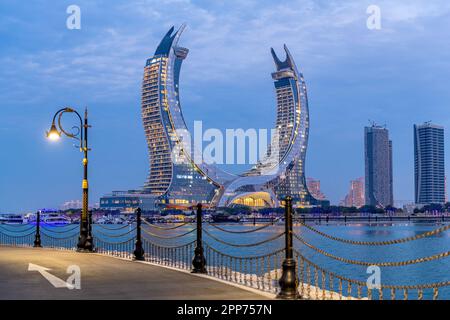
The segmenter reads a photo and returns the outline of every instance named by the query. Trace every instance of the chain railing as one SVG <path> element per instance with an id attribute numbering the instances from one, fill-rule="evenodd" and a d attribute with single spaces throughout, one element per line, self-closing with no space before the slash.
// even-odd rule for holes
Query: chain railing
<path id="1" fill-rule="evenodd" d="M 146 228 L 142 228 L 143 234 L 142 242 L 143 244 L 143 250 L 145 253 L 145 260 L 149 262 L 165 266 L 186 270 L 191 270 L 192 262 L 196 245 L 196 240 L 192 237 L 197 228 L 193 228 L 190 230 L 180 232 L 176 229 L 187 226 L 188 227 L 192 225 L 189 223 L 182 223 L 175 226 L 167 227 L 162 227 L 143 220 Z"/>
<path id="2" fill-rule="evenodd" d="M 179 228 L 191 224 L 188 222 L 186 222 L 178 224 L 174 226 L 167 227 L 163 227 L 152 223 L 150 223 L 144 219 L 141 221 L 143 222 L 148 226 L 152 228 L 158 229 L 161 230 L 171 230 Z"/>
<path id="3" fill-rule="evenodd" d="M 319 235 L 328 239 L 344 243 L 353 245 L 376 246 L 392 245 L 397 244 L 404 243 L 421 239 L 439 234 L 450 229 L 450 224 L 436 229 L 413 236 L 397 239 L 382 241 L 360 241 L 342 238 L 330 235 L 327 234 L 303 222 L 299 221 L 298 224 Z"/>
<path id="4" fill-rule="evenodd" d="M 450 281 L 446 281 L 418 284 L 391 284 L 381 283 L 374 287 L 364 281 L 353 279 L 330 270 L 322 264 L 312 261 L 321 256 L 343 263 L 342 267 L 353 265 L 361 266 L 400 267 L 442 259 L 450 256 L 450 251 L 408 260 L 396 261 L 365 261 L 340 256 L 330 249 L 324 250 L 307 238 L 305 233 L 293 232 L 292 198 L 288 197 L 285 202 L 285 219 L 284 230 L 280 232 L 279 226 L 269 223 L 243 229 L 233 229 L 221 226 L 215 223 L 203 223 L 202 206 L 198 204 L 195 224 L 187 222 L 174 225 L 166 225 L 151 223 L 142 218 L 140 209 L 136 209 L 136 222 L 119 226 L 97 224 L 92 226 L 95 250 L 98 253 L 130 260 L 141 260 L 162 266 L 204 274 L 218 279 L 274 294 L 283 299 L 347 300 L 352 299 L 438 299 L 441 288 L 450 286 Z M 69 250 L 76 250 L 80 225 L 53 226 L 40 222 L 38 214 L 36 225 L 5 226 L 0 224 L 0 245 L 49 248 Z M 342 238 L 330 235 L 300 221 L 300 227 L 329 240 L 349 245 L 380 246 L 400 244 L 425 238 L 450 230 L 448 225 L 412 236 L 398 239 L 381 241 L 361 241 Z M 280 244 L 283 237 L 285 241 L 284 246 Z M 255 233 L 266 230 L 260 234 Z"/>
<path id="5" fill-rule="evenodd" d="M 217 242 L 227 246 L 236 247 L 238 248 L 251 247 L 259 246 L 273 241 L 276 240 L 286 234 L 283 232 L 279 233 L 267 239 L 252 243 L 232 243 L 222 239 L 216 236 L 211 233 L 206 229 L 203 229 L 204 233 Z"/>
<path id="6" fill-rule="evenodd" d="M 95 251 L 98 253 L 131 260 L 133 257 L 133 251 L 135 239 L 136 229 L 133 225 L 127 223 L 127 225 L 116 228 L 105 227 L 101 225 L 95 225 L 93 229 L 94 241 L 95 247 Z M 117 233 L 117 231 L 121 231 L 121 233 Z"/>
<path id="7" fill-rule="evenodd" d="M 79 234 L 79 230 L 80 226 L 77 224 L 73 225 L 69 225 L 54 227 L 48 227 L 40 226 L 40 244 L 39 246 L 61 250 L 76 250 L 76 246 L 78 241 Z"/>
<path id="8" fill-rule="evenodd" d="M 216 229 L 227 233 L 236 234 L 244 234 L 256 232 L 267 228 L 273 226 L 273 223 L 268 223 L 258 227 L 246 230 L 229 230 L 218 226 L 217 224 L 209 223 L 208 225 Z"/>
<path id="9" fill-rule="evenodd" d="M 278 293 L 278 281 L 281 274 L 280 270 L 283 259 L 284 249 L 280 249 L 270 253 L 258 256 L 236 256 L 224 253 L 216 249 L 207 243 L 204 243 L 205 247 L 206 264 L 208 275 L 224 280 L 268 292 L 274 293 Z"/>
<path id="10" fill-rule="evenodd" d="M 392 300 L 396 300 L 400 294 L 402 299 L 407 300 L 413 292 L 418 299 L 423 300 L 425 291 L 430 292 L 430 297 L 434 300 L 438 299 L 440 288 L 450 286 L 450 281 L 446 281 L 422 284 L 408 285 L 390 285 L 386 284 L 370 285 L 366 282 L 349 278 L 336 273 L 321 267 L 304 256 L 299 251 L 295 250 L 295 255 L 298 265 L 299 290 L 302 297 L 308 299 L 327 300 L 331 299 L 336 300 L 367 299 L 371 300 L 374 299 L 383 300 L 388 297 Z"/>
<path id="11" fill-rule="evenodd" d="M 398 267 L 427 262 L 447 257 L 450 255 L 450 251 L 448 251 L 433 255 L 409 260 L 388 262 L 364 261 L 357 260 L 340 257 L 332 254 L 311 244 L 298 235 L 294 234 L 295 239 L 296 239 L 302 244 L 320 254 L 332 259 L 345 263 L 354 265 L 367 266 L 371 266 L 373 265 L 381 267 Z"/>
<path id="12" fill-rule="evenodd" d="M 145 260 L 152 263 L 179 269 L 188 270 L 192 270 L 192 258 L 194 255 L 194 251 L 196 244 L 195 240 L 184 244 L 169 246 L 160 245 L 143 238 L 143 246 L 145 253 Z"/>
<path id="13" fill-rule="evenodd" d="M 22 228 L 24 225 L 20 225 L 20 227 L 9 225 L 6 228 L 4 225 L 0 225 L 0 245 L 12 246 L 17 247 L 29 247 L 33 246 L 33 242 L 35 238 L 35 234 L 36 230 L 34 225 L 25 225 L 26 228 Z"/>
<path id="14" fill-rule="evenodd" d="M 170 240 L 174 239 L 181 238 L 190 234 L 196 231 L 196 228 L 193 229 L 183 233 L 172 236 L 165 236 L 153 233 L 147 230 L 143 229 L 142 230 L 145 234 L 149 236 L 154 238 Z"/>
<path id="15" fill-rule="evenodd" d="M 421 300 L 427 297 L 436 300 L 439 296 L 439 288 L 450 287 L 450 281 L 445 281 L 420 284 L 402 285 L 381 283 L 374 287 L 372 284 L 342 276 L 324 268 L 313 262 L 302 254 L 300 250 L 296 250 L 295 254 L 299 265 L 298 272 L 300 287 L 300 295 L 308 299 L 363 299 L 361 298 L 382 300 L 389 298 L 393 300 L 400 298 L 406 300 L 412 297 Z M 300 234 L 294 233 L 294 237 L 300 244 L 304 248 L 310 249 L 315 253 L 340 262 L 349 265 L 388 267 L 401 267 L 433 261 L 445 258 L 450 255 L 450 251 L 443 252 L 428 256 L 412 259 L 400 261 L 362 261 L 338 256 L 318 247 L 307 241 Z M 300 223 L 301 226 L 323 237 L 334 241 L 351 245 L 379 246 L 399 244 L 432 236 L 441 233 L 450 229 L 450 225 L 445 226 L 409 237 L 391 240 L 381 241 L 358 241 L 341 238 L 330 235 L 304 223 Z"/>

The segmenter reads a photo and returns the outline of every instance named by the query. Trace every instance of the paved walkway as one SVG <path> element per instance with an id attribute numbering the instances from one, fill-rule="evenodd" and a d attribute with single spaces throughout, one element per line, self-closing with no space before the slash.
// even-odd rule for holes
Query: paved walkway
<path id="1" fill-rule="evenodd" d="M 0 247 L 0 299 L 175 299 L 179 300 L 192 299 L 264 299 L 261 295 L 212 280 L 165 268 L 136 262 L 126 261 L 110 257 L 93 254 L 59 251 L 48 249 L 18 248 Z M 73 265 L 79 266 L 81 271 L 81 289 L 56 288 L 42 275 L 37 271 L 28 271 L 29 263 L 50 269 L 48 273 L 66 281 L 70 274 L 66 273 L 68 266 Z"/>

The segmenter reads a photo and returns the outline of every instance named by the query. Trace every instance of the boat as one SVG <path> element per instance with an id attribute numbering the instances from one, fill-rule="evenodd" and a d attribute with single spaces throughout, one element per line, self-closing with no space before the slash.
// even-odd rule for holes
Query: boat
<path id="1" fill-rule="evenodd" d="M 23 217 L 20 215 L 9 214 L 7 215 L 0 215 L 0 224 L 11 224 L 9 225 L 23 224 Z"/>
<path id="2" fill-rule="evenodd" d="M 56 213 L 48 213 L 50 214 L 45 214 L 42 216 L 41 217 L 41 221 L 46 224 L 51 225 L 66 225 L 71 223 L 71 220 L 67 217 L 63 215 Z"/>
<path id="3" fill-rule="evenodd" d="M 240 222 L 241 218 L 240 216 L 236 215 L 232 215 L 228 213 L 218 212 L 220 213 L 212 214 L 211 217 L 212 221 L 216 223 L 235 223 Z"/>
<path id="4" fill-rule="evenodd" d="M 243 217 L 240 221 L 240 222 L 263 223 L 270 223 L 268 222 L 274 223 L 279 221 L 280 217 L 268 216 L 246 216 L 248 217 Z"/>

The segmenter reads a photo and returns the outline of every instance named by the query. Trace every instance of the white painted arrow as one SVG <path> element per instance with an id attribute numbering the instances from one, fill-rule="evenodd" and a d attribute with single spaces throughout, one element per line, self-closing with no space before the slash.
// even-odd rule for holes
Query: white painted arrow
<path id="1" fill-rule="evenodd" d="M 30 263 L 29 263 L 28 267 L 28 271 L 37 271 L 47 280 L 56 288 L 64 288 L 73 289 L 73 285 L 68 283 L 65 281 L 49 273 L 48 271 L 52 270 L 51 269 L 34 264 Z"/>

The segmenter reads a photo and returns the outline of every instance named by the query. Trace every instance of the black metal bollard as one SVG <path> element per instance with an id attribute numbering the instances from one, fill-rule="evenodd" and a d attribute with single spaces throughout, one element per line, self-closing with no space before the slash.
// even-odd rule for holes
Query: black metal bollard
<path id="1" fill-rule="evenodd" d="M 283 299 L 299 299 L 300 297 L 298 290 L 298 279 L 296 271 L 296 262 L 293 258 L 293 239 L 292 235 L 293 231 L 292 218 L 292 198 L 288 196 L 285 200 L 285 253 L 286 255 L 282 265 L 282 275 L 280 279 L 279 278 L 280 291 L 276 298 Z"/>
<path id="2" fill-rule="evenodd" d="M 35 234 L 34 247 L 42 247 L 41 243 L 40 230 L 40 212 L 39 210 L 36 214 L 36 230 Z"/>
<path id="3" fill-rule="evenodd" d="M 135 260 L 139 260 L 141 261 L 145 260 L 144 255 L 145 253 L 142 245 L 141 228 L 141 209 L 138 207 L 136 210 L 136 237 L 134 254 Z"/>
<path id="4" fill-rule="evenodd" d="M 202 244 L 202 206 L 199 202 L 199 204 L 197 204 L 197 218 L 196 216 L 197 224 L 197 232 L 196 247 L 194 253 L 195 253 L 194 258 L 192 262 L 193 267 L 192 273 L 207 273 L 206 266 L 206 260 L 204 256 L 204 252 Z"/>

